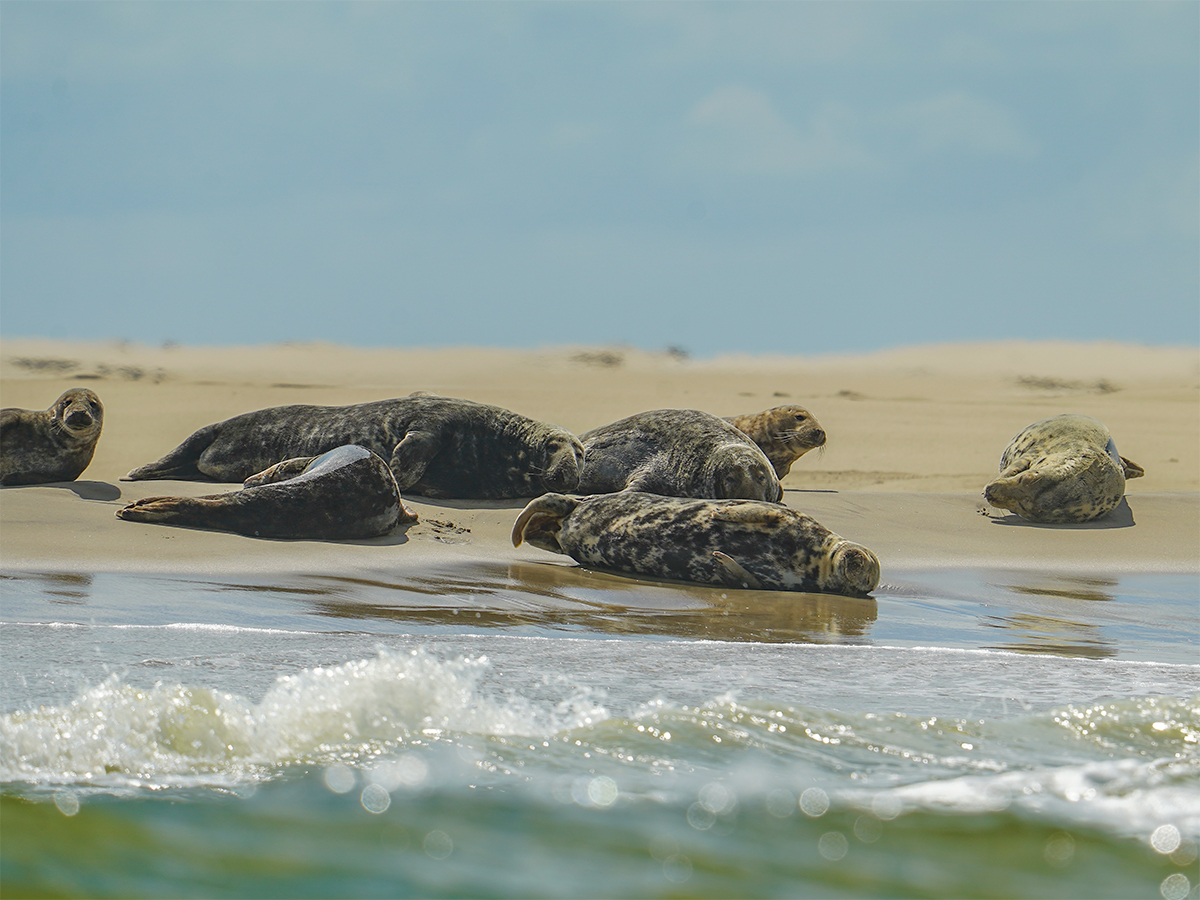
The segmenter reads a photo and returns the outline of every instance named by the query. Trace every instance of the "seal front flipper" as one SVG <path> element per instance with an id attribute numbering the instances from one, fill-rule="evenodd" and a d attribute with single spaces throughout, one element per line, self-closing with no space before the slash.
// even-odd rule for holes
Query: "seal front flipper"
<path id="1" fill-rule="evenodd" d="M 244 489 L 288 480 L 304 473 L 312 462 L 320 457 L 312 456 L 286 460 L 276 464 L 261 472 L 246 478 L 243 484 Z"/>
<path id="2" fill-rule="evenodd" d="M 720 563 L 719 572 L 722 581 L 730 587 L 740 588 L 761 589 L 761 584 L 756 577 L 728 555 L 720 551 L 712 551 L 712 556 Z"/>
<path id="3" fill-rule="evenodd" d="M 430 463 L 442 448 L 443 441 L 440 435 L 429 431 L 410 430 L 396 446 L 391 456 L 390 465 L 400 491 L 407 490 L 420 481 Z"/>
<path id="4" fill-rule="evenodd" d="M 198 464 L 202 455 L 214 442 L 217 436 L 216 425 L 208 425 L 196 431 L 177 447 L 160 459 L 132 470 L 119 480 L 126 481 L 171 479 L 208 481 L 213 479 L 199 469 Z"/>

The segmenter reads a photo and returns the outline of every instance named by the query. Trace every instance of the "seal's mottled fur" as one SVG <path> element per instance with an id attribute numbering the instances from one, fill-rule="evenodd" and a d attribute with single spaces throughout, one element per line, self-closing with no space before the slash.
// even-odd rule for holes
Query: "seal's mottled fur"
<path id="1" fill-rule="evenodd" d="M 757 413 L 724 418 L 761 448 L 772 465 L 778 478 L 782 480 L 789 472 L 792 464 L 810 450 L 825 445 L 826 433 L 817 420 L 808 410 L 793 404 L 769 409 Z"/>
<path id="2" fill-rule="evenodd" d="M 139 500 L 117 511 L 116 515 L 123 520 L 229 531 L 245 535 L 276 538 L 343 540 L 374 537 L 385 534 L 400 524 L 415 522 L 417 517 L 404 506 L 391 469 L 379 456 L 359 446 L 349 444 L 316 457 L 287 460 L 247 479 L 241 491 L 195 498 L 175 497 L 155 497 Z"/>
<path id="3" fill-rule="evenodd" d="M 22 485 L 74 481 L 91 462 L 103 426 L 103 407 L 97 395 L 91 390 L 79 388 L 65 391 L 48 410 L 35 411 L 13 408 L 0 409 L 0 485 Z"/>
<path id="4" fill-rule="evenodd" d="M 605 493 L 624 490 L 641 491 L 677 497 L 779 501 L 783 492 L 770 461 L 753 441 L 727 421 L 706 412 L 688 409 L 660 409 L 631 416 L 580 435 L 586 453 L 577 491 L 582 494 Z"/>
<path id="5" fill-rule="evenodd" d="M 341 407 L 298 405 L 264 409 L 201 428 L 160 460 L 131 471 L 124 480 L 162 479 L 240 481 L 282 459 L 317 455 L 344 444 L 359 444 L 387 460 L 402 492 L 441 498 L 498 499 L 535 496 L 546 491 L 571 491 L 577 484 L 583 451 L 577 437 L 556 426 L 539 422 L 495 406 L 423 394 L 406 397 Z"/>
<path id="6" fill-rule="evenodd" d="M 1141 467 L 1119 455 L 1108 429 L 1100 422 L 1087 416 L 1063 414 L 1035 422 L 1014 437 L 1002 454 L 999 477 L 985 487 L 985 497 L 992 506 L 1009 510 L 1031 521 L 1055 524 L 1087 522 L 1109 514 L 1123 499 L 1126 479 L 1139 477 L 1145 473 Z"/>
<path id="7" fill-rule="evenodd" d="M 583 565 L 681 581 L 763 589 L 863 595 L 877 587 L 880 572 L 878 559 L 870 550 L 841 538 L 810 517 L 783 505 L 759 501 L 685 499 L 628 491 L 579 499 L 551 493 L 532 501 L 519 516 L 513 530 L 514 547 L 525 541 L 542 549 L 568 555 Z"/>

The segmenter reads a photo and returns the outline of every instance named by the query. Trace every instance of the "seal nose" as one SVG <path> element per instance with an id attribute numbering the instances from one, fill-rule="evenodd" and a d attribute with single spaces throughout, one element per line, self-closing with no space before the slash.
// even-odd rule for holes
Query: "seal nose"
<path id="1" fill-rule="evenodd" d="M 65 420 L 70 427 L 80 429 L 89 427 L 93 422 L 93 418 L 87 411 L 80 409 L 76 409 L 68 414 Z"/>
<path id="2" fill-rule="evenodd" d="M 826 442 L 826 434 L 824 430 L 820 428 L 816 428 L 812 435 L 813 446 L 823 446 Z"/>

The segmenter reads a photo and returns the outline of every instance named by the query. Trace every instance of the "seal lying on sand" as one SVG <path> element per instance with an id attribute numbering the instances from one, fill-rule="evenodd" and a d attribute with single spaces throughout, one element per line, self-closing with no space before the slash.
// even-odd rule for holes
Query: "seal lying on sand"
<path id="1" fill-rule="evenodd" d="M 359 444 L 388 460 L 400 491 L 440 498 L 500 499 L 535 496 L 546 491 L 572 491 L 577 484 L 583 451 L 577 437 L 556 426 L 536 421 L 498 407 L 462 400 L 415 393 L 408 397 L 341 407 L 301 405 L 275 407 L 247 413 L 200 429 L 162 459 L 131 471 L 124 480 L 162 479 L 240 481 L 282 459 L 316 455 L 347 443 Z"/>
<path id="2" fill-rule="evenodd" d="M 404 506 L 391 471 L 382 458 L 360 446 L 347 444 L 317 457 L 286 460 L 248 479 L 241 491 L 197 498 L 156 497 L 139 500 L 115 512 L 123 520 L 229 531 L 249 536 L 331 540 L 375 537 L 389 532 L 399 524 L 415 522 L 418 517 Z"/>
<path id="3" fill-rule="evenodd" d="M 0 409 L 0 485 L 26 485 L 75 480 L 90 465 L 103 425 L 103 407 L 97 395 L 91 390 L 79 388 L 65 391 L 48 410 L 35 411 L 13 408 Z"/>
<path id="4" fill-rule="evenodd" d="M 999 477 L 985 487 L 985 499 L 993 506 L 1009 510 L 1031 521 L 1054 524 L 1087 522 L 1101 517 L 1112 511 L 1124 497 L 1125 480 L 1145 474 L 1141 467 L 1119 455 L 1108 429 L 1097 420 L 1083 415 L 1063 414 L 1035 422 L 1014 437 L 1002 454 Z"/>
<path id="5" fill-rule="evenodd" d="M 661 409 L 631 416 L 581 435 L 585 455 L 577 491 L 582 494 L 605 493 L 626 490 L 680 497 L 779 501 L 783 492 L 770 461 L 753 441 L 725 420 L 703 411 L 687 409 Z"/>
<path id="6" fill-rule="evenodd" d="M 778 478 L 782 480 L 789 472 L 792 464 L 811 449 L 823 446 L 826 441 L 826 434 L 815 417 L 807 410 L 799 406 L 787 405 L 772 408 L 758 413 L 729 417 L 724 419 L 746 435 L 761 448 L 772 465 Z"/>
<path id="7" fill-rule="evenodd" d="M 783 505 L 758 501 L 683 499 L 629 491 L 580 499 L 551 493 L 530 502 L 516 520 L 512 538 L 515 547 L 525 541 L 540 548 L 568 555 L 581 564 L 624 572 L 692 582 L 763 589 L 863 595 L 877 587 L 880 572 L 879 561 L 871 551 L 831 532 L 808 516 Z"/>

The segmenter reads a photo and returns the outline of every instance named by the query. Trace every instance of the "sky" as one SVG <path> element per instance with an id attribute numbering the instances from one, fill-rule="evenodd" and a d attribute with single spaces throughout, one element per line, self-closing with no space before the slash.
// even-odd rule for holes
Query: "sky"
<path id="1" fill-rule="evenodd" d="M 899 345 L 1006 339 L 1120 340 L 1155 345 L 1200 345 L 1200 4 L 1193 2 L 503 2 L 3 2 L 0 6 L 0 335 L 214 345 L 315 341 L 388 347 L 614 345 L 714 354 L 862 352 Z"/>

